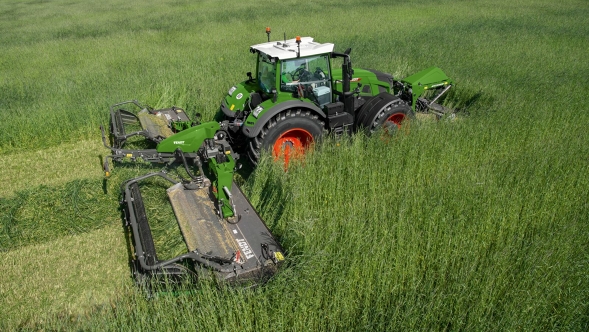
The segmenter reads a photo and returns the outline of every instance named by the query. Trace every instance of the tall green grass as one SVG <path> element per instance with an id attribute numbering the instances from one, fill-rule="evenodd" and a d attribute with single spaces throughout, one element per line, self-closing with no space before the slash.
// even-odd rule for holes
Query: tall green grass
<path id="1" fill-rule="evenodd" d="M 126 242 L 117 205 L 119 183 L 149 170 L 141 167 L 117 167 L 110 181 L 74 170 L 72 180 L 52 179 L 55 169 L 35 167 L 34 182 L 21 190 L 3 191 L 1 205 L 0 262 L 8 269 L 4 276 L 23 279 L 2 282 L 0 329 L 159 330 L 587 330 L 589 326 L 589 222 L 589 157 L 586 97 L 589 67 L 584 59 L 587 46 L 589 8 L 584 1 L 439 1 L 434 4 L 414 1 L 324 1 L 319 4 L 296 1 L 266 1 L 219 6 L 219 1 L 151 1 L 133 4 L 112 0 L 100 3 L 6 1 L 0 4 L 0 151 L 10 167 L 2 172 L 2 183 L 26 183 L 35 154 L 20 151 L 38 149 L 40 153 L 73 146 L 80 140 L 99 140 L 98 124 L 106 123 L 108 105 L 135 98 L 155 106 L 178 105 L 211 119 L 227 89 L 254 68 L 249 45 L 265 41 L 264 26 L 272 26 L 274 40 L 286 35 L 310 35 L 322 42 L 335 42 L 337 51 L 351 46 L 354 66 L 380 69 L 401 77 L 436 64 L 458 83 L 446 102 L 462 111 L 454 121 L 416 122 L 394 137 L 326 139 L 302 163 L 287 170 L 267 159 L 245 180 L 244 191 L 288 253 L 285 267 L 268 283 L 256 289 L 237 289 L 205 281 L 189 288 L 189 295 L 162 296 L 149 301 L 132 285 L 125 260 Z M 48 268 L 58 254 L 80 263 L 90 258 L 98 264 L 63 270 Z M 80 269 L 95 276 L 92 280 L 60 283 L 55 297 L 44 280 L 75 280 Z M 178 244 L 166 241 L 166 217 L 156 235 L 164 251 L 174 254 Z M 65 153 L 56 155 L 56 164 L 75 168 L 76 162 Z M 85 283 L 95 293 L 97 300 L 80 299 Z M 95 254 L 92 250 L 99 236 L 109 237 Z M 79 164 L 100 166 L 97 159 Z M 160 222 L 159 205 L 155 203 L 155 218 Z M 109 260 L 108 251 L 120 254 Z M 87 255 L 74 255 L 72 247 Z M 67 302 L 80 304 L 76 311 Z M 97 285 L 102 275 L 106 284 Z"/>
<path id="2" fill-rule="evenodd" d="M 248 182 L 246 188 L 249 196 L 287 250 L 287 264 L 267 285 L 251 290 L 226 288 L 206 281 L 191 287 L 189 295 L 163 296 L 147 302 L 132 289 L 86 316 L 66 315 L 49 323 L 84 329 L 189 329 L 221 330 L 234 329 L 257 330 L 264 329 L 305 330 L 476 329 L 493 330 L 564 329 L 583 330 L 587 322 L 585 301 L 588 295 L 586 238 L 588 205 L 584 199 L 570 199 L 565 203 L 557 198 L 582 195 L 587 186 L 586 165 L 577 176 L 564 177 L 552 168 L 573 162 L 575 158 L 566 157 L 531 163 L 528 157 L 538 161 L 545 159 L 542 153 L 529 155 L 523 150 L 506 155 L 501 151 L 456 153 L 456 147 L 465 144 L 477 131 L 464 122 L 418 126 L 413 125 L 410 135 L 394 137 L 396 143 L 392 148 L 388 137 L 368 139 L 362 136 L 322 143 L 301 165 L 293 165 L 286 174 L 281 167 L 266 159 Z M 456 139 L 452 145 L 436 141 L 441 135 Z M 416 143 L 432 149 L 414 149 Z M 507 166 L 499 173 L 497 163 Z M 473 163 L 472 155 L 483 157 Z M 40 327 L 34 320 L 29 327 Z"/>
<path id="3" fill-rule="evenodd" d="M 557 5 L 542 1 L 532 2 L 524 8 L 498 1 L 480 3 L 481 12 L 472 11 L 466 3 L 444 2 L 429 6 L 418 2 L 393 2 L 371 1 L 361 5 L 336 1 L 322 2 L 322 6 L 306 5 L 304 18 L 289 14 L 298 2 L 264 3 L 264 11 L 253 4 L 237 4 L 221 9 L 216 1 L 188 3 L 169 1 L 128 4 L 112 0 L 105 3 L 40 2 L 27 4 L 13 1 L 2 2 L 0 9 L 2 35 L 0 95 L 0 152 L 56 145 L 62 142 L 95 137 L 98 125 L 107 122 L 107 110 L 110 105 L 124 100 L 137 99 L 155 106 L 181 105 L 191 113 L 199 112 L 209 119 L 216 111 L 221 97 L 232 84 L 245 78 L 245 73 L 252 70 L 254 60 L 247 50 L 250 45 L 264 41 L 263 26 L 274 27 L 273 38 L 279 39 L 284 31 L 290 37 L 298 34 L 315 36 L 318 40 L 335 42 L 339 51 L 352 46 L 354 63 L 361 67 L 377 68 L 403 77 L 431 65 L 439 65 L 462 85 L 463 93 L 494 92 L 512 102 L 517 101 L 508 87 L 518 85 L 535 92 L 553 94 L 562 86 L 552 81 L 577 81 L 583 77 L 577 54 L 583 54 L 583 47 L 575 40 L 587 32 L 586 24 L 569 24 L 574 20 L 584 22 L 584 4 L 573 1 Z"/>

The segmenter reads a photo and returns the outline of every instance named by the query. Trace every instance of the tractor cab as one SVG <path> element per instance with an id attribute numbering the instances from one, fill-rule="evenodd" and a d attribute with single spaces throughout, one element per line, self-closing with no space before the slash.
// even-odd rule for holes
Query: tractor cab
<path id="1" fill-rule="evenodd" d="M 327 55 L 317 55 L 304 58 L 290 59 L 281 61 L 280 80 L 280 91 L 295 93 L 301 96 L 308 96 L 321 108 L 325 105 L 331 102 L 331 73 L 329 63 L 329 59 Z"/>
<path id="2" fill-rule="evenodd" d="M 331 102 L 332 78 L 329 57 L 335 45 L 330 43 L 322 44 L 314 42 L 312 37 L 297 38 L 283 41 L 269 42 L 252 46 L 250 50 L 258 55 L 256 75 L 259 89 L 266 98 L 282 99 L 305 98 L 310 100 L 320 107 Z"/>

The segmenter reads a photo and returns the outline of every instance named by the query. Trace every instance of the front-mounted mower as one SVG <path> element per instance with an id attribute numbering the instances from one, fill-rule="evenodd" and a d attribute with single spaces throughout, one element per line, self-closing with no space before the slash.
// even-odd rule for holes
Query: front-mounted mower
<path id="1" fill-rule="evenodd" d="M 138 159 L 155 163 L 180 163 L 191 179 L 179 181 L 160 171 L 127 181 L 123 187 L 123 201 L 129 226 L 132 231 L 138 272 L 148 275 L 179 275 L 187 265 L 214 270 L 223 279 L 246 279 L 271 274 L 284 257 L 281 248 L 233 180 L 234 171 L 239 167 L 236 162 L 240 154 L 246 154 L 255 166 L 264 150 L 287 162 L 294 155 L 301 154 L 327 132 L 335 136 L 360 131 L 370 134 L 378 130 L 395 131 L 418 112 L 432 113 L 439 117 L 449 111 L 437 102 L 454 84 L 440 68 L 432 67 L 397 81 L 392 75 L 375 70 L 352 68 L 349 49 L 342 53 L 334 52 L 334 43 L 318 43 L 309 37 L 270 42 L 270 29 L 267 28 L 268 42 L 251 46 L 249 51 L 256 56 L 255 76 L 247 72 L 248 79 L 231 87 L 221 103 L 217 121 L 207 122 L 191 121 L 182 108 L 173 107 L 155 110 L 133 101 L 114 105 L 110 113 L 110 146 L 103 129 L 103 142 L 113 153 L 105 158 L 104 169 L 109 172 L 109 161 L 134 160 Z M 168 261 L 158 262 L 138 183 L 147 177 L 164 177 L 174 185 L 167 191 L 187 246 L 187 253 Z M 146 149 L 130 148 L 128 142 L 142 138 L 154 146 Z M 332 59 L 340 59 L 342 68 L 333 68 Z"/>

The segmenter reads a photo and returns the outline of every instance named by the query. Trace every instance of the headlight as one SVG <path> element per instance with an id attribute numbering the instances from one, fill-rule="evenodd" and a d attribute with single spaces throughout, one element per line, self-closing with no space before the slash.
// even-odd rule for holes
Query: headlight
<path id="1" fill-rule="evenodd" d="M 263 111 L 263 106 L 262 108 L 259 104 L 253 111 L 252 113 L 255 118 L 258 118 L 259 114 Z"/>
<path id="2" fill-rule="evenodd" d="M 228 92 L 229 96 L 233 96 L 231 95 L 236 91 L 237 87 L 235 86 L 234 86 L 230 88 Z"/>

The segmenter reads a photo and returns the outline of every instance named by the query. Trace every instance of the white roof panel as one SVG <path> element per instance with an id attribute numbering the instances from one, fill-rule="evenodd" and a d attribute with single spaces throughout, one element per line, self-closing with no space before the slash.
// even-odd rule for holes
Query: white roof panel
<path id="1" fill-rule="evenodd" d="M 295 39 L 290 39 L 285 41 L 276 41 L 259 44 L 251 46 L 251 48 L 260 52 L 267 54 L 272 57 L 280 59 L 289 59 L 297 57 L 298 46 Z M 323 54 L 332 52 L 334 48 L 334 44 L 330 43 L 320 43 L 314 42 L 312 37 L 301 37 L 300 50 L 300 56 L 303 57 L 319 54 Z"/>

